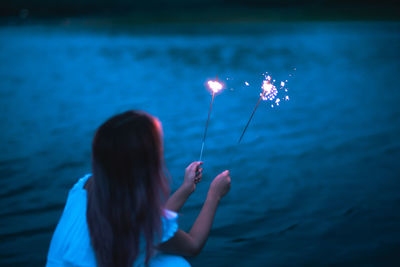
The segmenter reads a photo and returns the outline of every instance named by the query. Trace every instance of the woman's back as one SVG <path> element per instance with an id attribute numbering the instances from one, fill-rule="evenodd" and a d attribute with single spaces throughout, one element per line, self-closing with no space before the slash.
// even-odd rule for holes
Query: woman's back
<path id="1" fill-rule="evenodd" d="M 78 181 L 69 192 L 67 201 L 61 218 L 54 233 L 50 246 L 47 258 L 47 267 L 58 266 L 96 266 L 96 259 L 94 251 L 91 245 L 88 226 L 86 220 L 86 214 L 87 194 L 84 188 L 85 184 L 91 176 L 89 173 Z M 160 266 L 190 266 L 188 262 L 183 258 L 178 256 L 158 253 L 149 261 L 149 266 L 153 267 Z M 162 219 L 163 225 L 162 238 L 161 242 L 165 242 L 173 236 L 178 229 L 177 216 L 175 212 L 165 210 L 165 215 Z M 145 256 L 145 246 L 141 238 L 139 253 L 133 265 L 134 266 L 144 266 Z"/>

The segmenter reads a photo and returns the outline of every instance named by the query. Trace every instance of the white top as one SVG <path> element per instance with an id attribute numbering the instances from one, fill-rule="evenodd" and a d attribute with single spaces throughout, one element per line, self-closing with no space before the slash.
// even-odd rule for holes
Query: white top
<path id="1" fill-rule="evenodd" d="M 53 235 L 47 257 L 47 267 L 60 266 L 65 267 L 76 266 L 89 267 L 97 266 L 94 251 L 91 245 L 89 231 L 86 218 L 87 196 L 84 186 L 91 174 L 87 174 L 77 182 L 69 192 L 67 202 L 60 220 Z M 168 210 L 164 210 L 164 215 L 162 218 L 162 226 L 163 230 L 162 234 L 161 243 L 166 241 L 172 237 L 178 229 L 178 225 L 177 220 L 178 216 L 175 212 Z M 171 255 L 158 253 L 150 260 L 149 264 L 151 267 L 164 266 L 191 266 L 183 257 Z M 139 253 L 133 265 L 134 267 L 139 266 L 144 266 L 145 254 L 144 244 L 141 244 Z"/>

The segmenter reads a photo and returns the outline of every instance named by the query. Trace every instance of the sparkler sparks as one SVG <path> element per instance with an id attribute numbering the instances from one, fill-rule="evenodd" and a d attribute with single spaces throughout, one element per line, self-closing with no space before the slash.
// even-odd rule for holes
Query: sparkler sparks
<path id="1" fill-rule="evenodd" d="M 223 87 L 223 85 L 216 80 L 217 81 L 208 81 L 207 83 L 209 87 L 213 92 L 214 93 L 218 93 Z"/>
<path id="2" fill-rule="evenodd" d="M 268 80 L 264 80 L 262 86 L 263 91 L 260 95 L 264 101 L 267 100 L 274 100 L 278 93 L 278 92 L 275 86 Z"/>

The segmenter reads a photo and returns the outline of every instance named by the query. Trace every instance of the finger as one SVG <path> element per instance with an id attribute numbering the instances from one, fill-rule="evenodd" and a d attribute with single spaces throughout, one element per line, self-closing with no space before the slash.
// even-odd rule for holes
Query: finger
<path id="1" fill-rule="evenodd" d="M 196 169 L 198 169 L 202 167 L 200 166 L 204 163 L 200 161 L 196 161 L 198 162 L 195 162 Z"/>
<path id="2" fill-rule="evenodd" d="M 195 167 L 195 162 L 193 162 L 190 164 L 189 165 L 187 168 L 188 170 L 193 169 L 194 165 Z"/>
<path id="3" fill-rule="evenodd" d="M 198 175 L 198 174 L 202 173 L 203 169 L 204 168 L 199 167 L 197 168 L 196 169 L 196 175 Z"/>
<path id="4" fill-rule="evenodd" d="M 197 171 L 195 177 L 196 178 L 202 177 L 202 171 L 200 170 L 201 171 Z"/>
<path id="5" fill-rule="evenodd" d="M 195 168 L 197 168 L 204 163 L 201 161 L 196 161 L 192 163 L 197 167 Z"/>
<path id="6" fill-rule="evenodd" d="M 199 166 L 204 163 L 200 162 L 197 162 L 200 163 L 196 166 L 196 170 L 194 171 L 196 171 L 195 175 L 197 176 L 201 174 L 203 170 L 204 169 Z"/>
<path id="7" fill-rule="evenodd" d="M 193 167 L 198 165 L 200 162 L 199 161 L 195 161 L 191 163 L 187 166 L 187 170 L 188 169 L 194 168 Z"/>
<path id="8" fill-rule="evenodd" d="M 202 162 L 198 161 L 194 161 L 196 162 L 192 162 L 188 167 L 189 170 L 193 171 L 194 169 L 198 169 L 198 166 L 202 164 Z"/>

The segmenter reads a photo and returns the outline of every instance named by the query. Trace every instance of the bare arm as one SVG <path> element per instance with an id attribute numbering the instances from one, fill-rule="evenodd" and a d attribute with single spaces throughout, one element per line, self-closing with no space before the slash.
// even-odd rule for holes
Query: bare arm
<path id="1" fill-rule="evenodd" d="M 168 200 L 165 206 L 165 208 L 172 211 L 179 212 L 182 207 L 190 195 L 191 195 L 192 191 L 183 185 L 182 186 L 178 188 L 175 192 Z"/>
<path id="2" fill-rule="evenodd" d="M 187 256 L 195 256 L 202 250 L 207 240 L 220 199 L 230 190 L 230 179 L 229 172 L 225 171 L 215 178 L 211 185 L 205 202 L 198 216 L 189 233 L 179 230 L 177 232 L 171 239 L 164 243 L 160 244 L 159 249 L 165 252 Z"/>
<path id="3" fill-rule="evenodd" d="M 202 168 L 199 166 L 203 163 L 198 161 L 192 163 L 186 168 L 185 173 L 184 181 L 183 183 L 168 200 L 165 206 L 166 209 L 174 211 L 178 213 L 188 198 L 195 190 L 197 183 L 201 181 L 202 175 Z"/>

